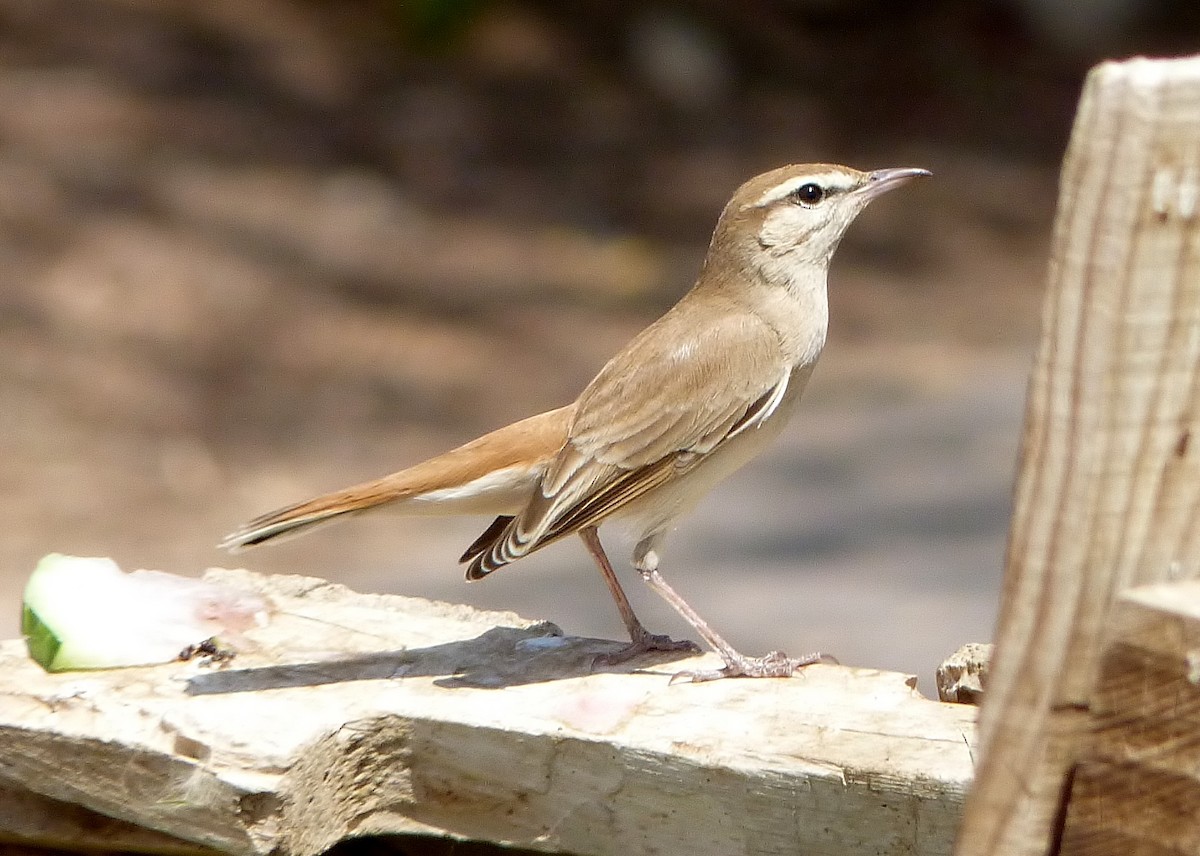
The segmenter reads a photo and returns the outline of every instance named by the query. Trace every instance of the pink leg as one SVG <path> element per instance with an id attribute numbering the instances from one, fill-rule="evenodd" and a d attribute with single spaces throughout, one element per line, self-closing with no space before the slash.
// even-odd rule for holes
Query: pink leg
<path id="1" fill-rule="evenodd" d="M 707 624 L 662 577 L 655 567 L 638 568 L 643 578 L 650 586 L 685 618 L 724 661 L 725 665 L 722 669 L 679 673 L 672 678 L 672 682 L 685 680 L 695 682 L 714 680 L 727 677 L 790 677 L 801 668 L 830 658 L 818 651 L 798 658 L 790 658 L 780 651 L 773 651 L 762 657 L 748 657 L 739 653 Z"/>
<path id="2" fill-rule="evenodd" d="M 599 567 L 603 575 L 629 634 L 631 641 L 629 645 L 613 654 L 603 655 L 596 660 L 603 664 L 617 664 L 645 652 L 656 651 L 699 651 L 698 647 L 689 640 L 675 641 L 664 635 L 650 634 L 637 617 L 615 574 L 598 537 L 598 530 L 595 526 L 582 529 L 579 534 Z"/>

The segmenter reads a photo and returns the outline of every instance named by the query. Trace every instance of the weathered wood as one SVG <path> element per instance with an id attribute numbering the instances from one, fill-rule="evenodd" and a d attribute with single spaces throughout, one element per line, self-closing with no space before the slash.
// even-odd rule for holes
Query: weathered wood
<path id="1" fill-rule="evenodd" d="M 47 851 L 68 852 L 74 851 L 124 853 L 136 852 L 160 854 L 164 856 L 217 856 L 217 851 L 129 823 L 101 815 L 77 805 L 56 801 L 22 788 L 0 786 L 0 851 L 6 856 L 16 856 L 22 846 L 29 846 L 28 852 L 48 856 Z"/>
<path id="2" fill-rule="evenodd" d="M 973 707 L 924 700 L 904 674 L 816 665 L 795 679 L 667 685 L 680 662 L 593 673 L 591 659 L 618 643 L 558 637 L 552 625 L 408 598 L 360 595 L 318 580 L 223 571 L 216 578 L 266 593 L 279 611 L 270 626 L 250 631 L 252 647 L 223 669 L 191 662 L 102 672 L 48 675 L 27 659 L 21 642 L 0 643 L 0 781 L 189 842 L 233 853 L 316 854 L 348 836 L 382 833 L 436 834 L 581 854 L 678 853 L 703 854 L 948 854 L 972 769 Z"/>
<path id="3" fill-rule="evenodd" d="M 1200 575 L 1200 223 L 1200 58 L 1105 64 L 1091 71 L 1065 160 L 1040 344 L 1030 388 L 995 656 L 981 718 L 982 759 L 956 852 L 961 856 L 1042 854 L 1056 847 L 1067 775 L 1078 757 L 1112 604 L 1119 591 L 1136 584 Z"/>
<path id="4" fill-rule="evenodd" d="M 991 657 L 994 645 L 981 643 L 966 643 L 953 654 L 940 664 L 934 675 L 940 701 L 979 705 L 984 697 Z"/>
<path id="5" fill-rule="evenodd" d="M 1126 856 L 1179 856 L 1200 853 L 1200 581 L 1137 587 L 1120 596 L 1113 613 L 1110 636 L 1102 655 L 1097 685 L 1091 699 L 1089 723 L 1071 778 L 1062 841 L 1062 856 L 1095 856 L 1102 853 Z"/>

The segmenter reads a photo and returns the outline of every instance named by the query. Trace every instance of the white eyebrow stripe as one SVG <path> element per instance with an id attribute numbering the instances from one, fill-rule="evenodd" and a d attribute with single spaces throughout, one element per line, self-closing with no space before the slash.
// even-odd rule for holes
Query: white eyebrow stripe
<path id="1" fill-rule="evenodd" d="M 795 176 L 766 191 L 751 207 L 765 207 L 788 196 L 804 184 L 812 182 L 819 184 L 830 190 L 845 190 L 849 189 L 845 184 L 845 177 L 835 172 L 821 173 Z"/>

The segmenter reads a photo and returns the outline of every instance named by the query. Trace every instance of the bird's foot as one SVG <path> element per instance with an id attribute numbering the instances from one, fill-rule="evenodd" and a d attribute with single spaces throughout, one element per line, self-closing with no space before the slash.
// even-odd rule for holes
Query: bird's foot
<path id="1" fill-rule="evenodd" d="M 693 642 L 689 640 L 674 640 L 664 634 L 651 634 L 647 632 L 637 638 L 624 647 L 612 653 L 598 655 L 592 663 L 597 666 L 609 666 L 621 664 L 644 653 L 661 652 L 676 652 L 699 653 L 701 649 Z"/>
<path id="2" fill-rule="evenodd" d="M 838 662 L 833 658 L 819 651 L 797 658 L 792 658 L 779 651 L 773 651 L 762 657 L 748 657 L 735 653 L 725 657 L 725 666 L 720 669 L 700 671 L 684 671 L 673 676 L 670 683 L 683 682 L 691 682 L 696 683 L 734 677 L 766 678 L 779 677 L 790 677 L 804 667 L 823 661 Z"/>

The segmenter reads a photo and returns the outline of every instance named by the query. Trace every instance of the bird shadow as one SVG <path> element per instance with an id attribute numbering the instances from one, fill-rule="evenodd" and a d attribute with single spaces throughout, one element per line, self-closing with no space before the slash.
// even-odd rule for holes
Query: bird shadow
<path id="1" fill-rule="evenodd" d="M 624 648 L 624 643 L 608 640 L 564 636 L 556 625 L 546 622 L 526 627 L 495 626 L 473 638 L 416 648 L 363 653 L 311 661 L 239 668 L 225 664 L 218 670 L 197 674 L 188 679 L 185 691 L 188 695 L 207 695 L 314 686 L 355 681 L 400 679 L 415 677 L 436 677 L 434 684 L 441 687 L 493 689 L 579 677 L 602 672 L 630 674 L 655 671 L 652 666 L 696 655 L 690 651 L 662 651 L 646 653 L 618 665 L 598 665 L 595 658 Z"/>

